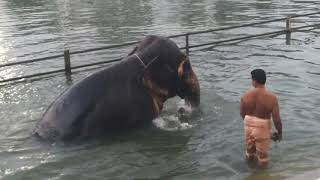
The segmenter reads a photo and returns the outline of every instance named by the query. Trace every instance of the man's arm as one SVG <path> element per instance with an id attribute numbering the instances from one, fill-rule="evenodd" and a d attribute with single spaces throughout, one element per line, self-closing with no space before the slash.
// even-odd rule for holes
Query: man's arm
<path id="1" fill-rule="evenodd" d="M 242 97 L 240 101 L 240 114 L 242 118 L 243 119 L 244 119 L 246 114 L 245 113 L 245 109 L 243 97 Z"/>
<path id="2" fill-rule="evenodd" d="M 272 116 L 273 122 L 277 131 L 277 132 L 279 136 L 279 140 L 283 139 L 282 138 L 282 124 L 281 120 L 280 115 L 279 107 L 277 98 L 275 96 L 275 101 L 272 111 Z"/>

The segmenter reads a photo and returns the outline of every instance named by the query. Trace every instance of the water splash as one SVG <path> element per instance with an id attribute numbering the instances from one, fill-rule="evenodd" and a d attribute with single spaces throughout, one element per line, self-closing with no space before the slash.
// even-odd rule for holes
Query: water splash
<path id="1" fill-rule="evenodd" d="M 184 130 L 192 128 L 194 125 L 191 124 L 190 121 L 191 114 L 193 110 L 193 108 L 183 100 L 182 100 L 177 103 L 177 113 L 173 115 L 171 114 L 163 114 L 154 120 L 153 121 L 154 125 L 159 128 L 165 130 L 169 131 L 173 131 Z"/>
<path id="2" fill-rule="evenodd" d="M 157 127 L 163 130 L 170 131 L 176 131 L 189 129 L 193 127 L 195 125 L 190 124 L 186 122 L 181 122 L 178 117 L 174 115 L 169 115 L 171 116 L 160 116 L 157 118 L 153 120 L 153 124 Z"/>

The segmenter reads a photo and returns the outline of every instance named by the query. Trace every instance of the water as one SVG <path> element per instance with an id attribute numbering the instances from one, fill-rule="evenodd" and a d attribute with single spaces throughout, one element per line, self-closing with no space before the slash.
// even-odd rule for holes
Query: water
<path id="1" fill-rule="evenodd" d="M 71 84 L 98 70 L 97 69 L 78 72 L 72 76 L 72 82 L 66 80 L 63 74 L 0 87 L 0 179 L 130 179 L 148 178 L 171 179 L 285 179 L 320 167 L 320 120 L 320 94 L 319 75 L 320 32 L 318 28 L 309 31 L 292 33 L 291 45 L 285 45 L 285 36 L 279 36 L 254 39 L 234 44 L 192 51 L 190 57 L 201 86 L 201 110 L 186 125 L 176 120 L 176 112 L 180 102 L 178 97 L 167 102 L 163 113 L 155 122 L 153 127 L 130 133 L 89 142 L 69 144 L 51 144 L 41 143 L 29 137 L 36 122 L 51 102 L 65 89 Z M 0 0 L 0 63 L 6 63 L 52 55 L 60 53 L 65 49 L 77 50 L 142 39 L 146 34 L 158 34 L 167 36 L 184 32 L 236 25 L 281 17 L 294 13 L 306 13 L 319 11 L 319 1 L 273 0 L 250 0 L 246 1 L 234 0 L 163 1 L 149 0 L 137 1 L 69 0 Z M 250 70 L 262 66 L 268 73 L 267 88 L 278 95 L 284 127 L 283 141 L 272 146 L 270 166 L 266 169 L 261 170 L 247 166 L 243 158 L 244 149 L 242 121 L 239 114 L 239 99 L 244 91 L 250 87 Z M 250 34 L 261 33 L 284 28 L 285 22 L 279 22 L 259 26 L 197 36 L 190 39 L 193 44 Z M 54 69 L 63 66 L 61 58 L 45 63 L 37 63 L 0 69 L 0 78 L 6 78 Z M 73 65 L 126 55 L 130 48 L 71 56 Z M 293 27 L 319 22 L 319 16 L 312 18 L 300 18 L 294 21 Z M 184 39 L 175 39 L 180 45 Z"/>

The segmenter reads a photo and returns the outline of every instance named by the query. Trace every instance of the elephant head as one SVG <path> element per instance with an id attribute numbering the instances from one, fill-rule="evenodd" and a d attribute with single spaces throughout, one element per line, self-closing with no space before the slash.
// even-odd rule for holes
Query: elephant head
<path id="1" fill-rule="evenodd" d="M 144 84 L 151 94 L 158 109 L 161 110 L 164 101 L 172 97 L 177 95 L 183 99 L 189 104 L 196 108 L 200 103 L 200 89 L 198 79 L 191 66 L 191 64 L 188 58 L 178 47 L 173 41 L 165 37 L 153 36 L 148 36 L 141 42 L 138 45 L 129 55 L 134 55 L 145 66 L 145 70 L 143 78 Z"/>

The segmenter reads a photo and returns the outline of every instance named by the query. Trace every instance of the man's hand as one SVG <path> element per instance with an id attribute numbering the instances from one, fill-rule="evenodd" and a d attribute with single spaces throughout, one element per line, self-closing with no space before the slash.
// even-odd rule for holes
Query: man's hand
<path id="1" fill-rule="evenodd" d="M 271 137 L 272 140 L 276 142 L 277 141 L 279 141 L 279 143 L 282 139 L 282 134 L 277 133 L 279 132 L 274 132 Z"/>

